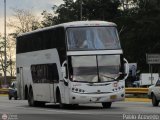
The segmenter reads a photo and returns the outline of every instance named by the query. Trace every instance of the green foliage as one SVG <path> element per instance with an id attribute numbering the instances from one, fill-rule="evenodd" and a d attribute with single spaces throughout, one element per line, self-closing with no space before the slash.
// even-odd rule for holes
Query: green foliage
<path id="1" fill-rule="evenodd" d="M 83 15 L 85 19 L 92 20 L 111 20 L 113 18 L 118 16 L 119 12 L 118 7 L 120 6 L 120 2 L 117 0 L 91 0 L 93 1 L 89 0 L 84 0 L 83 5 Z"/>
<path id="2" fill-rule="evenodd" d="M 148 66 L 146 63 L 146 53 L 160 53 L 160 33 L 159 35 L 160 27 L 160 7 L 159 0 L 136 0 L 137 4 L 136 4 L 135 8 L 130 9 L 127 11 L 136 11 L 129 15 L 124 14 L 119 18 L 114 21 L 118 24 L 119 29 L 121 29 L 123 25 L 124 26 L 124 30 L 122 31 L 120 35 L 122 46 L 124 50 L 125 55 L 129 61 L 130 62 L 137 62 L 138 64 L 139 69 L 143 72 L 148 72 Z M 157 72 L 159 71 L 154 71 Z"/>
<path id="3" fill-rule="evenodd" d="M 160 53 L 160 33 L 159 35 L 160 27 L 160 0 L 121 0 L 121 2 L 118 0 L 78 0 L 74 3 L 73 0 L 64 0 L 64 3 L 57 7 L 53 6 L 53 14 L 49 13 L 48 14 L 45 10 L 43 13 L 44 20 L 42 22 L 43 26 L 49 26 L 61 23 L 80 20 L 80 5 L 81 1 L 82 1 L 82 10 L 83 20 L 100 20 L 111 21 L 115 22 L 118 26 L 118 27 L 120 34 L 120 38 L 124 52 L 125 57 L 130 61 L 128 62 L 137 62 L 138 64 L 139 69 L 143 72 L 148 72 L 148 66 L 146 63 L 146 53 Z"/>
<path id="4" fill-rule="evenodd" d="M 120 13 L 119 9 L 117 8 L 121 5 L 120 4 L 119 0 L 78 0 L 75 2 L 72 0 L 64 0 L 64 3 L 62 4 L 58 7 L 53 6 L 53 15 L 52 13 L 48 13 L 45 11 L 44 10 L 42 14 L 44 19 L 42 22 L 42 23 L 44 27 L 49 26 L 66 22 L 76 21 L 80 20 L 80 13 L 81 3 L 82 5 L 82 19 L 85 20 L 110 20 L 115 17 L 117 17 Z"/>
<path id="5" fill-rule="evenodd" d="M 14 13 L 13 16 L 14 19 L 9 20 L 9 22 L 7 22 L 7 27 L 14 29 L 14 32 L 9 35 L 11 35 L 15 38 L 16 38 L 18 34 L 29 32 L 37 29 L 41 27 L 41 26 L 38 20 L 39 18 L 34 15 L 31 11 L 31 10 L 18 9 L 14 8 L 12 9 Z"/>

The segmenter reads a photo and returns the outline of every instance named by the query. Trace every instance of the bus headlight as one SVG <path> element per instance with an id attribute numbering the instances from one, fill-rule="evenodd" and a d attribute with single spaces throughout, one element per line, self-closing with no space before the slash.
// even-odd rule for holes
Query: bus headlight
<path id="1" fill-rule="evenodd" d="M 72 92 L 79 93 L 84 93 L 85 91 L 85 90 L 77 88 L 72 88 Z"/>
<path id="2" fill-rule="evenodd" d="M 118 86 L 118 82 L 114 82 L 113 85 L 113 87 L 117 87 Z"/>
<path id="3" fill-rule="evenodd" d="M 113 88 L 112 91 L 116 92 L 117 91 L 125 89 L 124 88 L 124 86 L 120 86 L 120 87 Z"/>

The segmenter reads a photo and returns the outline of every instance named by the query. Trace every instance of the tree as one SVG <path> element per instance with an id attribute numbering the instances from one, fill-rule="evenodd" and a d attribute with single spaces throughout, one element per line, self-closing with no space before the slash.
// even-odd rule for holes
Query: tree
<path id="1" fill-rule="evenodd" d="M 40 26 L 41 28 L 41 25 L 39 21 L 39 18 L 32 13 L 31 11 L 22 9 L 13 9 L 14 12 L 12 20 L 9 21 L 7 25 L 11 28 L 15 30 L 14 31 L 12 34 L 15 38 L 18 34 L 22 33 L 29 32 L 39 28 Z"/>
<path id="2" fill-rule="evenodd" d="M 28 10 L 18 9 L 13 9 L 14 12 L 13 19 L 9 21 L 7 25 L 15 31 L 11 33 L 7 36 L 7 46 L 6 44 L 7 48 L 7 73 L 11 76 L 15 75 L 15 48 L 16 50 L 15 46 L 15 43 L 17 35 L 22 33 L 29 32 L 33 30 L 37 29 L 42 26 L 41 25 L 39 21 L 38 17 L 35 16 L 32 12 Z M 2 71 L 4 72 L 4 52 L 1 52 L 0 57 L 0 62 Z M 4 39 L 1 37 L 2 38 L 0 44 L 0 46 L 3 50 L 4 48 Z"/>
<path id="3" fill-rule="evenodd" d="M 160 1 L 158 0 L 130 0 L 134 5 L 134 7 L 127 10 L 127 13 L 126 11 L 122 11 L 123 14 L 118 18 L 115 18 L 114 20 L 118 25 L 119 29 L 123 28 L 123 29 L 120 35 L 122 46 L 124 50 L 124 53 L 127 58 L 129 61 L 130 62 L 137 62 L 138 64 L 139 69 L 143 72 L 148 72 L 148 66 L 146 63 L 146 53 L 158 53 L 160 50 L 160 43 L 159 41 L 160 37 L 159 33 L 160 27 L 160 23 L 157 21 L 160 21 Z"/>
<path id="4" fill-rule="evenodd" d="M 120 4 L 119 0 L 82 0 L 82 19 L 85 20 L 110 20 L 119 15 L 119 11 L 118 6 L 119 8 Z M 44 19 L 42 22 L 42 23 L 44 27 L 49 26 L 66 22 L 77 21 L 81 20 L 80 19 L 80 8 L 81 0 L 77 0 L 76 2 L 73 2 L 73 0 L 63 0 L 64 2 L 64 3 L 57 7 L 54 6 L 52 9 L 53 9 L 53 13 L 49 13 L 46 11 L 45 10 L 42 14 Z"/>
<path id="5" fill-rule="evenodd" d="M 119 12 L 120 12 L 118 8 L 119 8 L 120 4 L 119 0 L 91 0 L 93 1 L 88 0 L 84 0 L 83 3 L 83 12 L 84 10 L 83 14 L 86 19 L 91 20 L 102 20 L 109 21 L 114 18 L 119 16 Z"/>
<path id="6" fill-rule="evenodd" d="M 15 43 L 17 35 L 22 33 L 29 32 L 38 28 L 42 26 L 41 25 L 38 20 L 38 17 L 37 17 L 30 11 L 29 10 L 13 9 L 14 12 L 13 19 L 9 20 L 10 21 L 6 24 L 12 29 L 14 29 L 14 32 L 7 35 L 6 44 L 7 61 L 6 68 L 7 75 L 14 76 L 15 74 L 16 67 L 15 66 Z M 4 45 L 5 45 L 3 36 L 0 35 L 0 69 L 3 73 L 4 74 L 5 61 L 4 60 Z"/>
<path id="7" fill-rule="evenodd" d="M 7 38 L 7 60 L 8 68 L 8 72 L 11 77 L 14 76 L 15 76 L 16 70 L 15 62 L 16 58 L 15 59 L 16 50 L 14 46 L 15 46 L 15 39 L 10 35 L 8 35 Z"/>
<path id="8" fill-rule="evenodd" d="M 43 14 L 43 19 L 42 23 L 43 27 L 50 26 L 57 24 L 58 24 L 66 22 L 75 21 L 79 20 L 77 12 L 78 9 L 76 5 L 73 1 L 74 0 L 64 0 L 64 4 L 61 4 L 61 5 L 57 7 L 58 6 L 54 6 L 52 7 L 53 13 L 48 13 L 47 11 L 43 11 L 42 16 Z"/>
<path id="9" fill-rule="evenodd" d="M 13 76 L 15 75 L 15 57 L 14 52 L 15 54 L 15 47 L 14 49 L 15 43 L 15 42 L 12 37 L 13 36 L 7 36 L 6 45 L 6 49 L 7 53 L 6 51 L 7 55 L 5 56 L 7 56 L 6 71 L 8 75 L 12 77 Z M 0 38 L 0 69 L 3 73 L 4 76 L 5 66 L 4 50 L 4 46 L 5 44 L 4 39 L 1 35 Z"/>
<path id="10" fill-rule="evenodd" d="M 83 20 L 99 20 L 112 21 L 116 23 L 117 24 L 120 35 L 121 44 L 124 51 L 124 55 L 129 61 L 130 62 L 137 62 L 138 64 L 138 69 L 139 69 L 143 72 L 148 72 L 148 66 L 146 63 L 146 53 L 159 53 L 160 49 L 160 41 L 159 43 L 160 35 L 159 33 L 160 29 L 160 0 L 82 0 L 83 18 Z M 77 2 L 73 2 L 73 0 L 64 0 L 64 3 L 57 7 L 53 7 L 53 13 L 49 13 L 46 11 L 42 14 L 44 18 L 43 22 L 42 20 L 43 27 L 48 26 L 49 26 L 61 23 L 80 20 L 80 0 L 75 1 Z"/>

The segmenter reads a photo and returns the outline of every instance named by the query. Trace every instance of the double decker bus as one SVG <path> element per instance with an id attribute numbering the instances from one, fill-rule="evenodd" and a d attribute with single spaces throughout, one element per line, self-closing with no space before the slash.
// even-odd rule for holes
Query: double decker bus
<path id="1" fill-rule="evenodd" d="M 46 103 L 59 103 L 61 107 L 67 104 L 76 105 L 74 104 L 97 103 L 102 103 L 103 108 L 110 108 L 112 103 L 112 102 L 124 100 L 125 96 L 125 79 L 127 78 L 128 74 L 125 69 L 129 67 L 124 67 L 127 60 L 123 58 L 123 53 L 115 24 L 111 22 L 99 21 L 78 21 L 76 22 L 71 22 L 48 27 L 19 35 L 17 38 L 16 47 L 16 60 L 18 96 L 21 99 L 27 99 L 30 106 L 36 106 L 43 105 Z"/>

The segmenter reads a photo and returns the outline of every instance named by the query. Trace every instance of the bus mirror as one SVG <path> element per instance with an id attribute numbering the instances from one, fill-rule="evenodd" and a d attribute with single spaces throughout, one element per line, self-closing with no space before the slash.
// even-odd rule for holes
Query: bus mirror
<path id="1" fill-rule="evenodd" d="M 124 66 L 125 73 L 126 75 L 124 79 L 128 79 L 127 78 L 129 75 L 129 66 L 128 61 L 124 58 L 125 63 Z"/>
<path id="2" fill-rule="evenodd" d="M 64 83 L 67 87 L 68 85 L 68 83 L 66 78 L 67 76 L 66 71 L 66 67 L 61 67 L 62 72 L 62 76 L 64 80 Z"/>
<path id="3" fill-rule="evenodd" d="M 63 78 L 66 78 L 66 67 L 61 67 Z"/>
<path id="4" fill-rule="evenodd" d="M 67 64 L 66 59 L 63 63 L 61 68 L 62 72 L 62 76 L 64 80 L 64 82 L 68 83 L 66 78 L 67 76 L 67 75 L 66 71 L 67 73 L 66 69 L 65 64 Z"/>

